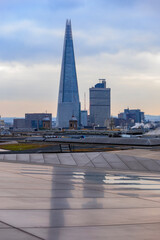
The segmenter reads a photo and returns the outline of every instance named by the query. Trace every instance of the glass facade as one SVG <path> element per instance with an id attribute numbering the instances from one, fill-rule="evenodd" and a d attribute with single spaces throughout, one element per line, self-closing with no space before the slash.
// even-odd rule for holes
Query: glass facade
<path id="1" fill-rule="evenodd" d="M 67 19 L 66 26 L 63 53 L 61 72 L 59 91 L 58 103 L 57 120 L 57 126 L 60 127 L 69 127 L 69 121 L 72 117 L 74 115 L 77 119 L 79 125 L 80 121 L 80 106 L 78 89 L 77 78 L 75 60 L 73 42 L 71 25 L 71 21 Z"/>

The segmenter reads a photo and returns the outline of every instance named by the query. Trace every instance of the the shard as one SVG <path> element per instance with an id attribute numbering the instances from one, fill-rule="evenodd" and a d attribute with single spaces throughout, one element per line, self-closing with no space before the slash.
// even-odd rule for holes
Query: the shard
<path id="1" fill-rule="evenodd" d="M 60 127 L 64 128 L 69 127 L 69 120 L 71 120 L 72 116 L 76 117 L 78 122 L 78 126 L 80 123 L 80 106 L 78 88 L 76 69 L 73 42 L 72 34 L 71 21 L 67 19 L 66 23 L 65 36 L 64 41 L 63 54 L 61 72 L 59 91 L 58 103 L 57 118 L 57 126 Z"/>

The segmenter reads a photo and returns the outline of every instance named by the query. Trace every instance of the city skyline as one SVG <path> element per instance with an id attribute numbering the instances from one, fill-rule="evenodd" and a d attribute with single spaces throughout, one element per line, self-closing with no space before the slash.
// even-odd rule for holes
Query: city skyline
<path id="1" fill-rule="evenodd" d="M 159 17 L 160 4 L 158 0 L 149 1 L 149 0 L 114 1 L 94 0 L 84 0 L 70 1 L 58 0 L 53 1 L 47 0 L 34 0 L 36 1 L 26 0 L 22 1 L 18 0 L 1 0 L 0 5 L 1 14 L 0 21 L 0 41 L 1 45 L 0 64 L 0 115 L 8 117 L 10 116 L 19 117 L 23 116 L 25 112 L 45 112 L 46 110 L 56 116 L 61 60 L 61 55 L 63 42 L 64 24 L 67 18 L 71 18 L 74 31 L 74 38 L 80 98 L 83 110 L 83 101 L 84 91 L 87 95 L 87 109 L 89 102 L 89 88 L 96 84 L 97 79 L 102 78 L 107 78 L 107 84 L 112 90 L 112 107 L 111 111 L 112 115 L 116 115 L 124 109 L 128 107 L 142 109 L 146 114 L 159 115 L 159 107 L 160 75 L 159 62 L 160 64 Z"/>

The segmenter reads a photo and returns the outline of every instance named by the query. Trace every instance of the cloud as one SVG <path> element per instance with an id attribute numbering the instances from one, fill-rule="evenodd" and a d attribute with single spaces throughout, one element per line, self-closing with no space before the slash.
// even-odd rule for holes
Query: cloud
<path id="1" fill-rule="evenodd" d="M 0 82 L 1 87 L 0 90 L 0 100 L 22 100 L 22 99 L 26 100 L 41 101 L 44 99 L 47 101 L 53 101 L 53 95 L 54 89 L 58 89 L 58 82 L 60 69 L 60 65 L 39 64 L 25 65 L 21 63 L 16 62 L 12 62 L 6 63 L 0 62 L 0 73 L 1 77 Z M 58 97 L 56 96 L 55 100 Z"/>
<path id="2" fill-rule="evenodd" d="M 159 67 L 160 63 L 160 53 L 140 52 L 129 50 L 121 51 L 114 54 L 108 53 L 101 53 L 95 57 L 91 56 L 82 56 L 77 59 L 77 71 L 80 97 L 83 108 L 83 103 L 84 91 L 87 95 L 87 104 L 88 106 L 89 88 L 96 84 L 99 78 L 107 78 L 107 86 L 111 87 L 112 105 L 112 114 L 115 115 L 120 111 L 129 106 L 129 107 L 140 108 L 147 113 L 156 114 L 159 107 L 160 75 L 160 71 Z M 30 111 L 36 112 L 41 110 L 44 111 L 44 107 L 54 114 L 52 115 L 56 117 L 58 93 L 60 74 L 60 64 L 52 63 L 35 63 L 27 64 L 20 62 L 0 62 L 0 73 L 1 77 L 0 82 L 0 104 L 2 115 L 6 114 L 5 109 L 11 109 L 12 107 L 11 113 L 15 112 L 17 116 L 23 116 L 26 111 L 29 111 L 29 104 L 31 104 Z M 22 109 L 22 103 L 25 103 L 24 107 Z"/>
<path id="3" fill-rule="evenodd" d="M 158 0 L 121 0 L 75 0 L 23 0 L 0 0 L 0 7 L 1 14 L 0 19 L 0 73 L 1 77 L 0 82 L 0 107 L 11 109 L 15 109 L 15 115 L 20 113 L 17 106 L 23 111 L 21 103 L 33 103 L 31 107 L 33 111 L 40 109 L 37 105 L 42 106 L 44 101 L 49 106 L 53 105 L 54 117 L 56 112 L 60 70 L 60 66 L 62 54 L 65 23 L 67 18 L 71 18 L 73 27 L 73 33 L 79 83 L 79 90 L 82 103 L 85 91 L 88 95 L 88 89 L 96 83 L 99 78 L 108 78 L 108 83 L 112 90 L 112 112 L 114 115 L 127 106 L 132 107 L 141 108 L 148 113 L 158 113 L 159 92 L 160 88 L 159 82 L 160 70 L 159 72 L 160 56 L 159 10 L 160 5 Z"/>
<path id="4" fill-rule="evenodd" d="M 84 0 L 66 0 L 68 1 L 64 0 L 48 0 L 49 7 L 53 8 L 54 9 L 63 10 L 61 9 L 66 10 L 64 9 L 68 10 L 69 8 L 69 10 L 79 8 L 84 6 L 85 2 Z"/>
<path id="5" fill-rule="evenodd" d="M 156 114 L 158 113 L 160 84 L 160 71 L 159 67 L 160 61 L 160 53 L 141 52 L 141 53 L 132 50 L 128 51 L 122 51 L 115 54 L 111 54 L 107 53 L 99 55 L 95 58 L 89 57 L 84 58 L 78 61 L 78 67 L 79 85 L 82 101 L 84 92 L 91 87 L 96 84 L 99 78 L 107 78 L 107 85 L 111 87 L 112 105 L 112 114 L 115 115 L 120 111 L 121 111 L 128 106 L 136 108 L 140 108 L 147 113 Z"/>
<path id="6" fill-rule="evenodd" d="M 159 40 L 159 36 L 157 36 L 146 31 L 134 30 L 124 30 L 105 27 L 100 27 L 96 32 L 96 36 L 95 34 L 95 30 L 91 29 L 87 32 L 83 30 L 84 31 L 76 31 L 74 32 L 75 42 L 77 46 L 78 52 L 79 53 L 85 55 L 90 55 L 105 53 L 103 52 L 113 53 L 113 54 L 122 50 L 129 49 L 133 49 L 136 51 L 149 51 L 151 52 L 160 49 Z"/>
<path id="7" fill-rule="evenodd" d="M 54 59 L 59 61 L 62 54 L 63 43 L 64 33 L 64 28 L 51 28 L 48 26 L 41 26 L 33 21 L 25 20 L 5 24 L 0 26 L 0 34 L 1 56 L 0 55 L 1 60 L 22 61 L 49 61 Z M 90 55 L 94 56 L 103 52 L 114 53 L 121 51 L 123 49 L 133 49 L 139 51 L 156 51 L 160 48 L 159 41 L 159 35 L 142 30 L 133 30 L 125 29 L 125 30 L 102 26 L 96 30 L 92 28 L 87 31 L 84 29 L 73 29 L 73 34 L 75 46 L 75 52 L 77 53 L 77 57 L 82 56 Z"/>
<path id="8" fill-rule="evenodd" d="M 98 0 L 90 1 L 72 1 L 74 0 L 67 1 L 61 0 L 49 1 L 40 0 L 39 2 L 35 1 L 33 5 L 34 13 L 33 13 L 31 1 L 24 1 L 24 3 L 13 0 L 15 5 L 18 6 L 18 10 L 10 8 L 6 13 L 9 20 L 5 21 L 1 20 L 0 29 L 0 44 L 2 49 L 1 54 L 1 59 L 8 59 L 12 61 L 27 60 L 34 60 L 41 59 L 45 61 L 61 56 L 63 41 L 65 19 L 68 17 L 73 18 L 73 32 L 77 55 L 96 55 L 97 53 L 106 52 L 114 53 L 124 49 L 134 49 L 140 51 L 156 51 L 160 48 L 159 41 L 160 35 L 158 30 L 159 26 L 158 21 L 155 22 L 155 19 L 146 17 L 145 12 L 141 8 L 144 4 L 144 0 L 138 1 L 126 1 L 122 0 L 120 5 L 118 0 L 110 1 Z M 52 5 L 55 7 L 60 7 L 64 12 L 62 17 L 56 11 L 52 9 Z M 17 17 L 16 13 L 19 14 L 19 7 L 23 10 L 28 9 L 29 15 L 25 13 Z M 8 0 L 4 6 L 12 6 Z M 71 10 L 76 7 L 79 11 L 79 13 Z M 10 11 L 15 13 L 13 17 L 11 13 L 12 19 L 10 19 Z M 149 3 L 147 2 L 145 6 L 147 7 Z"/>
<path id="9" fill-rule="evenodd" d="M 10 23 L 5 24 L 0 26 L 0 34 L 1 38 L 8 39 L 12 40 L 10 41 L 11 45 L 13 40 L 15 39 L 21 41 L 23 41 L 23 43 L 27 43 L 31 45 L 33 44 L 36 45 L 41 44 L 46 44 L 52 40 L 55 41 L 55 39 L 59 39 L 63 38 L 63 34 L 61 29 L 57 29 L 46 27 L 41 26 L 36 24 L 35 22 L 27 20 L 22 20 L 24 21 L 18 21 Z"/>
<path id="10" fill-rule="evenodd" d="M 13 61 L 20 60 L 28 60 L 32 61 L 36 59 L 41 59 L 41 61 L 52 58 L 56 58 L 60 55 L 63 42 L 63 38 L 64 32 L 60 29 L 52 29 L 48 27 L 39 26 L 35 22 L 29 21 L 18 21 L 16 22 L 8 23 L 0 26 L 0 39 L 1 53 L 0 60 L 9 60 Z"/>

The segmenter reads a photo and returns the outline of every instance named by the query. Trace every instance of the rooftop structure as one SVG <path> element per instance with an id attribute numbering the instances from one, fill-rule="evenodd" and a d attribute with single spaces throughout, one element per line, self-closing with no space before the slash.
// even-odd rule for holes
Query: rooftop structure
<path id="1" fill-rule="evenodd" d="M 79 126 L 80 122 L 80 106 L 78 88 L 76 69 L 74 51 L 72 33 L 71 25 L 71 21 L 67 19 L 66 23 L 66 27 L 64 41 L 63 55 L 62 62 L 61 73 L 59 91 L 58 103 L 57 118 L 57 126 L 62 128 L 69 127 L 69 121 L 72 117 L 73 115 L 77 118 L 78 124 Z"/>

